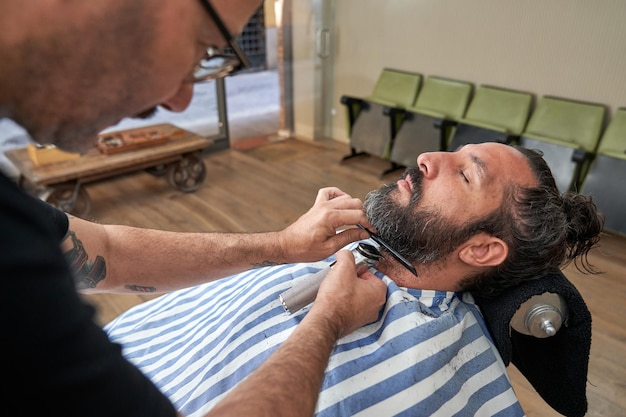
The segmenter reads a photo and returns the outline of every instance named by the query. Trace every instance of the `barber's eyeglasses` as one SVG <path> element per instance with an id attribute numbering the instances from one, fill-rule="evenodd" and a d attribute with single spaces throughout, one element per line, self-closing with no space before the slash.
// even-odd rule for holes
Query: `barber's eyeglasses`
<path id="1" fill-rule="evenodd" d="M 226 27 L 217 13 L 210 4 L 208 0 L 200 0 L 200 1 L 215 23 L 222 36 L 226 39 L 230 48 L 233 52 L 233 55 L 224 53 L 221 49 L 214 47 L 208 48 L 203 58 L 194 70 L 191 82 L 201 82 L 221 78 L 234 73 L 242 69 L 250 67 L 250 62 Z"/>
<path id="2" fill-rule="evenodd" d="M 241 69 L 242 65 L 240 61 L 237 57 L 226 54 L 218 48 L 211 47 L 206 50 L 204 57 L 195 67 L 193 75 L 192 82 L 201 82 L 224 77 Z"/>

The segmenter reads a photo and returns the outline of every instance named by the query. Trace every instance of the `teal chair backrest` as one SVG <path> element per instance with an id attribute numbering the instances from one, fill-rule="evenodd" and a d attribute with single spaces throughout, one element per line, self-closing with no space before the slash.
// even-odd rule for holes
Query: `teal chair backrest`
<path id="1" fill-rule="evenodd" d="M 394 107 L 403 108 L 410 106 L 414 103 L 421 86 L 422 76 L 419 74 L 385 68 L 381 73 L 376 83 L 371 96 L 367 97 L 367 99 L 377 103 Z"/>
<path id="2" fill-rule="evenodd" d="M 600 137 L 605 111 L 604 106 L 551 97 L 541 97 L 528 123 L 524 136 L 533 137 L 545 140 L 555 139 L 556 141 L 569 143 L 575 145 L 591 153 L 595 152 Z"/>
<path id="3" fill-rule="evenodd" d="M 478 87 L 465 116 L 466 121 L 487 125 L 493 125 L 504 129 L 511 135 L 519 136 L 523 132 L 529 116 L 532 102 L 532 95 L 528 93 L 492 87 L 482 86 Z"/>
<path id="4" fill-rule="evenodd" d="M 425 79 L 414 106 L 408 108 L 408 110 L 423 111 L 439 113 L 450 120 L 457 121 L 465 115 L 472 91 L 472 84 L 430 76 Z"/>
<path id="5" fill-rule="evenodd" d="M 604 154 L 622 159 L 626 159 L 626 108 L 622 108 L 617 110 L 613 116 L 602 137 L 599 144 L 597 154 Z"/>

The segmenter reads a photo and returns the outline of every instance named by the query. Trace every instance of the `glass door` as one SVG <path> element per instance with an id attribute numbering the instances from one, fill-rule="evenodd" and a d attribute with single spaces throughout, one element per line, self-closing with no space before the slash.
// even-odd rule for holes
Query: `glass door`
<path id="1" fill-rule="evenodd" d="M 281 24 L 279 28 L 281 53 L 279 59 L 283 69 L 280 80 L 282 101 L 280 110 L 285 113 L 283 120 L 287 120 L 286 127 L 297 137 L 307 139 L 318 139 L 331 137 L 333 112 L 333 82 L 334 50 L 336 31 L 334 19 L 335 0 L 273 0 L 279 5 L 282 12 Z"/>
<path id="2" fill-rule="evenodd" d="M 315 105 L 314 110 L 314 130 L 313 138 L 315 139 L 332 137 L 333 99 L 333 66 L 335 27 L 334 16 L 335 0 L 314 0 L 312 4 L 315 16 L 315 46 L 314 67 L 314 101 Z"/>

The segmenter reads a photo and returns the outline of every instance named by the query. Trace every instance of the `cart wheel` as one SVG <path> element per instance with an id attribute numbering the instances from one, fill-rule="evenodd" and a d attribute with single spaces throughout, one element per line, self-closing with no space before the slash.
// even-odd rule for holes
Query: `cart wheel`
<path id="1" fill-rule="evenodd" d="M 180 191 L 187 192 L 191 192 L 196 190 L 200 187 L 206 176 L 206 168 L 202 159 L 197 154 L 185 155 L 182 160 L 176 163 L 169 165 L 167 175 L 169 184 L 174 188 Z"/>
<path id="2" fill-rule="evenodd" d="M 156 177 L 161 177 L 167 174 L 167 166 L 163 164 L 161 164 L 156 166 L 147 168 L 144 170 L 148 173 Z"/>
<path id="3" fill-rule="evenodd" d="M 76 185 L 68 184 L 55 186 L 39 194 L 39 198 L 56 207 L 64 211 L 72 214 L 78 217 L 85 217 L 90 210 L 91 206 L 90 198 L 87 192 L 84 188 L 79 186 L 77 191 L 75 201 L 73 198 Z"/>

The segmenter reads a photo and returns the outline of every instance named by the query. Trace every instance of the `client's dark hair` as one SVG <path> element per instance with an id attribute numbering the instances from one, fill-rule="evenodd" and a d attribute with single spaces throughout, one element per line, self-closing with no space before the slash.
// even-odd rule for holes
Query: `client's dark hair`
<path id="1" fill-rule="evenodd" d="M 479 276 L 469 277 L 463 282 L 467 289 L 482 297 L 494 296 L 504 288 L 514 286 L 524 281 L 540 278 L 548 273 L 558 270 L 573 261 L 578 269 L 587 273 L 598 273 L 588 261 L 587 256 L 589 252 L 598 242 L 604 225 L 604 219 L 592 201 L 591 197 L 569 192 L 562 194 L 558 190 L 551 172 L 540 152 L 522 147 L 516 147 L 527 159 L 537 181 L 537 187 L 524 187 L 512 184 L 507 186 L 501 207 L 473 224 L 474 231 L 485 231 L 504 240 L 509 248 L 509 255 L 502 264 L 487 271 Z"/>

